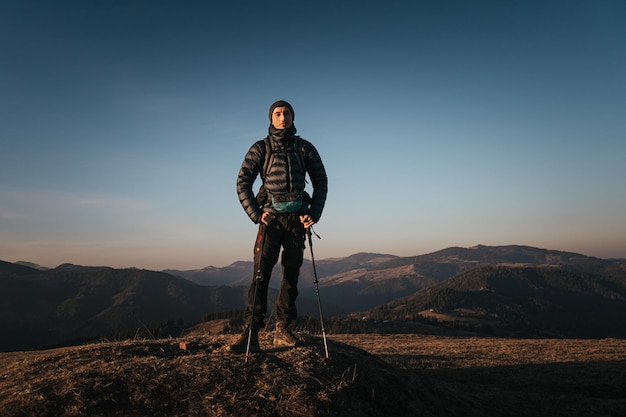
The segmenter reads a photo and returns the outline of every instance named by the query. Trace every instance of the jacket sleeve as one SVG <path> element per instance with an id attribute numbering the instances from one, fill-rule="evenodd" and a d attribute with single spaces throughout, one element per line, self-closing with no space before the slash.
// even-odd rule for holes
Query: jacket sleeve
<path id="1" fill-rule="evenodd" d="M 322 214 L 325 205 L 328 189 L 328 183 L 326 171 L 319 154 L 315 147 L 309 142 L 305 140 L 305 152 L 307 171 L 312 182 L 313 192 L 312 199 L 309 211 L 309 214 L 312 218 L 314 222 L 318 222 Z"/>
<path id="2" fill-rule="evenodd" d="M 265 146 L 263 141 L 257 141 L 250 149 L 246 155 L 243 162 L 237 178 L 237 191 L 240 203 L 248 216 L 255 223 L 259 223 L 262 212 L 261 208 L 257 201 L 253 191 L 253 184 L 262 169 L 265 152 Z"/>

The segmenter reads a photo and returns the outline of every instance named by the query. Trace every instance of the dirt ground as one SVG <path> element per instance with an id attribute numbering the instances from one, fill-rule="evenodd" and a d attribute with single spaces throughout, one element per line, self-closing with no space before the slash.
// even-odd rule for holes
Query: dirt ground
<path id="1" fill-rule="evenodd" d="M 626 340 L 531 340 L 404 335 L 328 335 L 330 358 L 326 360 L 322 339 L 316 336 L 301 335 L 303 346 L 277 349 L 271 347 L 271 334 L 261 333 L 262 353 L 253 354 L 246 363 L 244 356 L 227 353 L 225 347 L 236 336 L 209 336 L 178 339 L 111 342 L 34 352 L 0 353 L 0 415 L 5 417 L 30 416 L 288 416 L 477 416 L 626 416 Z"/>

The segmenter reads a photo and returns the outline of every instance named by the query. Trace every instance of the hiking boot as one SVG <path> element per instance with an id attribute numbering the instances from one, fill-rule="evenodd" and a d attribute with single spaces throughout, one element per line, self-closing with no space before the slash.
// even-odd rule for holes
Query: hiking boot
<path id="1" fill-rule="evenodd" d="M 296 345 L 298 341 L 291 331 L 288 326 L 282 323 L 277 323 L 273 343 L 274 346 L 283 347 L 292 347 Z"/>
<path id="2" fill-rule="evenodd" d="M 261 351 L 259 343 L 258 334 L 258 330 L 253 328 L 252 331 L 251 338 L 249 327 L 246 327 L 241 334 L 234 343 L 228 346 L 228 351 L 235 353 L 246 353 L 248 345 L 248 340 L 250 336 L 250 344 L 249 351 L 252 353 L 257 353 Z"/>

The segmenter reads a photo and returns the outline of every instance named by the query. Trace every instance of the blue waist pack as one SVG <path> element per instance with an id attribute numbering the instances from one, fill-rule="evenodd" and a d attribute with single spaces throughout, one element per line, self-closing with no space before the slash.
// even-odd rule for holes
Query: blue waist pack
<path id="1" fill-rule="evenodd" d="M 271 204 L 273 209 L 280 213 L 294 213 L 298 212 L 302 209 L 303 203 L 302 194 L 298 192 L 299 193 L 289 193 L 277 195 L 271 194 Z"/>

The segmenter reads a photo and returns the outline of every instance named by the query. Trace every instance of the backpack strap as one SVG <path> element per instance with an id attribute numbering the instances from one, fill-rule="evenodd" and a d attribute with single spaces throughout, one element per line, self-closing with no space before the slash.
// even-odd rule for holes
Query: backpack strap
<path id="1" fill-rule="evenodd" d="M 297 139 L 296 146 L 297 144 L 297 152 L 301 166 L 301 168 L 305 177 L 305 182 L 306 180 L 306 172 L 307 172 L 303 149 L 303 142 L 302 138 L 298 136 Z"/>
<path id="2" fill-rule="evenodd" d="M 296 150 L 301 169 L 304 177 L 305 184 L 309 182 L 307 180 L 306 178 L 307 172 L 307 168 L 303 150 L 303 139 L 299 136 L 297 136 L 295 146 L 296 146 Z"/>
<path id="3" fill-rule="evenodd" d="M 262 173 L 261 172 L 262 180 L 264 181 L 266 177 L 269 170 L 270 164 L 273 157 L 273 150 L 271 142 L 273 142 L 269 139 L 269 135 L 264 138 L 265 148 L 264 163 Z"/>

